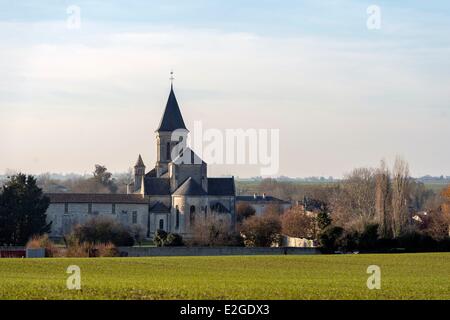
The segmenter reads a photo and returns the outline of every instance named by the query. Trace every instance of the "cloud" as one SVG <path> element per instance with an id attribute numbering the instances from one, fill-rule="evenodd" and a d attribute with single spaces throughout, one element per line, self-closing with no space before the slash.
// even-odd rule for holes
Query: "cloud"
<path id="1" fill-rule="evenodd" d="M 328 37 L 297 35 L 278 37 L 246 32 L 226 32 L 222 30 L 148 26 L 127 30 L 86 22 L 79 31 L 68 31 L 63 22 L 45 23 L 1 23 L 0 28 L 3 40 L 0 53 L 0 118 L 0 134 L 9 138 L 0 140 L 0 149 L 8 151 L 0 160 L 0 168 L 18 168 L 32 172 L 53 171 L 88 172 L 95 162 L 105 163 L 112 171 L 125 171 L 139 153 L 143 153 L 148 164 L 155 160 L 154 130 L 159 122 L 167 94 L 169 72 L 173 67 L 176 76 L 175 85 L 184 116 L 189 124 L 201 119 L 208 128 L 281 128 L 281 174 L 296 176 L 325 175 L 339 175 L 355 165 L 375 165 L 380 158 L 404 154 L 421 173 L 448 171 L 441 163 L 443 159 L 450 160 L 450 153 L 444 153 L 438 162 L 422 156 L 418 148 L 434 153 L 439 152 L 450 129 L 445 129 L 445 117 L 436 118 L 448 107 L 450 76 L 438 66 L 449 64 L 442 48 L 414 49 L 392 40 L 354 39 L 345 40 Z M 257 168 L 232 168 L 241 176 L 258 174 Z M 229 173 L 229 168 L 222 168 L 214 173 Z M 41 159 L 36 162 L 29 161 L 30 157 Z M 420 146 L 411 141 L 420 141 Z"/>

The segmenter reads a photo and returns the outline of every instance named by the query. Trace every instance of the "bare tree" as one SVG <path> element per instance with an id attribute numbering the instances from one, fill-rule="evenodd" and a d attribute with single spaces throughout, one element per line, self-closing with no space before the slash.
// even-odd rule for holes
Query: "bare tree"
<path id="1" fill-rule="evenodd" d="M 192 240 L 189 242 L 193 245 L 202 246 L 221 246 L 230 244 L 231 239 L 230 238 L 230 225 L 229 221 L 222 219 L 216 214 L 212 215 L 212 214 L 205 217 L 199 217 L 194 226 L 194 233 Z"/>
<path id="2" fill-rule="evenodd" d="M 283 212 L 284 211 L 281 205 L 274 203 L 276 204 L 270 204 L 265 208 L 264 213 L 265 214 L 271 215 L 275 215 L 280 216 Z"/>
<path id="3" fill-rule="evenodd" d="M 245 220 L 242 225 L 240 231 L 243 236 L 245 245 L 252 247 L 269 247 L 280 242 L 280 236 L 282 229 L 281 223 L 279 215 L 271 213 L 265 213 L 261 216 L 253 216 Z"/>
<path id="4" fill-rule="evenodd" d="M 359 168 L 354 170 L 349 174 L 345 178 L 336 190 L 331 200 L 332 218 L 335 223 L 347 229 L 354 229 L 362 231 L 367 224 L 373 223 L 375 216 L 375 177 L 374 170 L 369 168 Z"/>
<path id="5" fill-rule="evenodd" d="M 422 222 L 420 227 L 424 233 L 428 235 L 437 240 L 442 240 L 447 238 L 450 234 L 450 211 L 439 209 L 441 210 L 436 210 L 428 212 L 427 215 L 422 215 L 421 218 Z"/>
<path id="6" fill-rule="evenodd" d="M 139 244 L 140 247 L 142 244 L 142 242 L 145 238 L 145 231 L 143 227 L 141 225 L 135 224 L 136 225 L 132 225 L 129 229 L 129 231 L 131 235 L 135 241 L 135 243 Z"/>
<path id="7" fill-rule="evenodd" d="M 397 237 L 404 233 L 409 228 L 411 221 L 408 208 L 409 188 L 409 167 L 407 162 L 401 158 L 397 156 L 392 173 L 392 232 L 394 237 Z"/>
<path id="8" fill-rule="evenodd" d="M 236 207 L 236 219 L 238 223 L 241 223 L 246 219 L 256 214 L 256 211 L 253 206 L 250 205 L 246 203 L 239 203 Z"/>
<path id="9" fill-rule="evenodd" d="M 375 206 L 376 216 L 379 226 L 379 233 L 381 237 L 388 238 L 392 236 L 392 230 L 391 203 L 391 180 L 389 171 L 384 160 L 382 160 L 380 167 L 376 170 L 375 177 L 376 185 Z"/>
<path id="10" fill-rule="evenodd" d="M 316 229 L 316 220 L 315 215 L 306 212 L 299 206 L 297 206 L 288 210 L 281 216 L 282 232 L 283 234 L 291 237 L 302 238 L 308 238 L 310 239 L 315 237 Z"/>
<path id="11" fill-rule="evenodd" d="M 118 193 L 123 193 L 121 194 L 127 193 L 127 186 L 133 183 L 134 181 L 134 173 L 132 168 L 128 168 L 127 172 L 117 174 L 115 175 L 116 179 L 116 184 L 118 188 Z"/>

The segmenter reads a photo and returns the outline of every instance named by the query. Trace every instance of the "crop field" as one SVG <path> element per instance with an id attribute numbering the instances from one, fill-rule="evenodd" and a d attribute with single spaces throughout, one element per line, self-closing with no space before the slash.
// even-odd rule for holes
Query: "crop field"
<path id="1" fill-rule="evenodd" d="M 450 299 L 450 253 L 431 253 L 427 254 L 350 255 L 280 256 L 176 257 L 122 258 L 58 258 L 36 259 L 0 259 L 0 299 Z M 65 282 L 69 276 L 66 272 L 70 265 L 80 266 L 81 274 L 81 290 L 68 290 Z M 366 283 L 369 276 L 366 269 L 371 265 L 378 265 L 381 271 L 381 289 L 369 290 Z"/>

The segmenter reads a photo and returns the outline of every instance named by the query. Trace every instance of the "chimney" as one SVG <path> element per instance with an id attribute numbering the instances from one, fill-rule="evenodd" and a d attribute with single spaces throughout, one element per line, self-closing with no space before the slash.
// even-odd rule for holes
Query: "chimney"
<path id="1" fill-rule="evenodd" d="M 257 195 L 258 194 L 254 193 L 254 199 L 257 199 Z"/>
<path id="2" fill-rule="evenodd" d="M 266 194 L 264 192 L 262 198 L 265 199 L 266 198 Z"/>

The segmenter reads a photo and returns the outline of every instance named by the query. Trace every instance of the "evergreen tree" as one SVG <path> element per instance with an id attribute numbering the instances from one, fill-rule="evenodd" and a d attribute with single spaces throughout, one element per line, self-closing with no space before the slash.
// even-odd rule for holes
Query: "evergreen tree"
<path id="1" fill-rule="evenodd" d="M 328 213 L 328 209 L 326 205 L 323 205 L 321 208 L 320 212 L 318 213 L 316 218 L 318 227 L 321 231 L 330 225 L 331 225 L 332 221 Z"/>
<path id="2" fill-rule="evenodd" d="M 0 245 L 25 245 L 30 238 L 35 235 L 40 235 L 50 232 L 51 224 L 46 222 L 46 211 L 51 201 L 43 195 L 42 190 L 37 186 L 35 177 L 22 174 L 18 174 L 9 178 L 9 180 L 2 188 L 0 195 Z"/>

